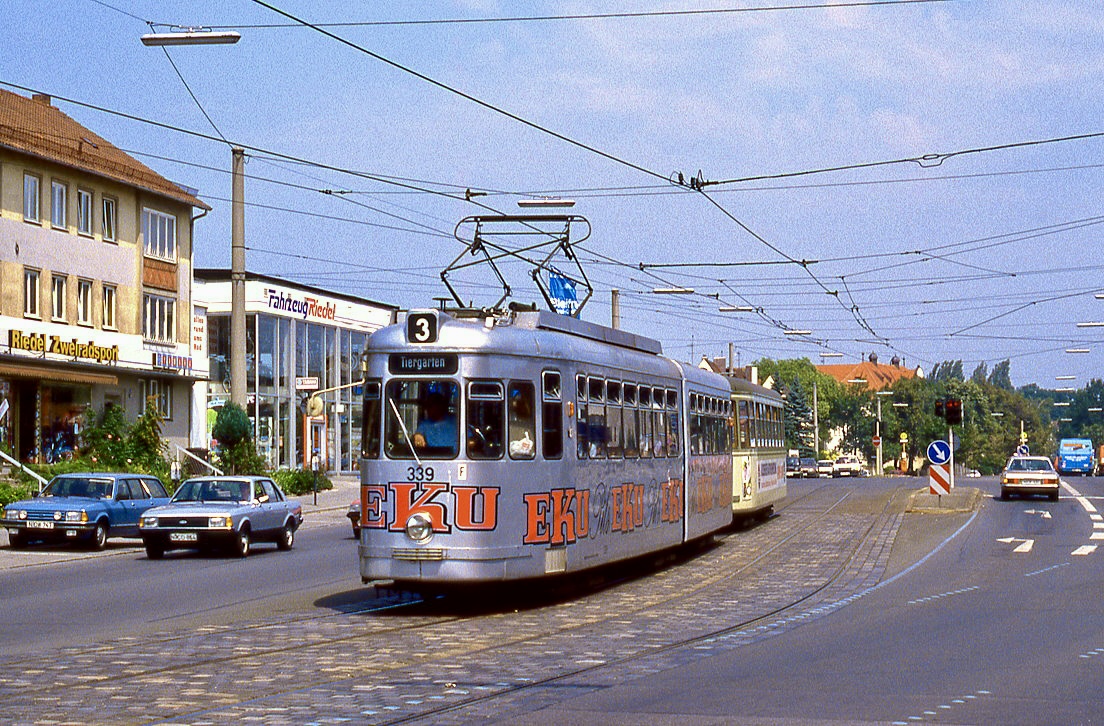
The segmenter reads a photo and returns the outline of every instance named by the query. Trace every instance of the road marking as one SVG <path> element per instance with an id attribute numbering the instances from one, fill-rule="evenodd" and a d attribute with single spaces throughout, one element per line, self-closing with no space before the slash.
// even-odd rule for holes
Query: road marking
<path id="1" fill-rule="evenodd" d="M 1039 515 L 1044 519 L 1050 519 L 1053 517 L 1049 511 L 1043 510 L 1029 509 L 1031 510 L 1025 510 L 1024 513 L 1030 515 L 1034 514 Z"/>
<path id="2" fill-rule="evenodd" d="M 1090 537 L 1090 540 L 1104 540 L 1104 532 L 1093 532 Z"/>
<path id="3" fill-rule="evenodd" d="M 1097 545 L 1084 545 L 1072 551 L 1071 555 L 1078 556 L 1092 554 L 1097 549 Z"/>
<path id="4" fill-rule="evenodd" d="M 1011 537 L 1006 537 L 1004 538 L 998 538 L 997 541 L 1008 544 L 1015 542 L 1019 542 L 1020 544 L 1012 550 L 1015 553 L 1028 553 L 1033 549 L 1034 539 L 1027 539 Z"/>
<path id="5" fill-rule="evenodd" d="M 953 591 L 946 592 L 939 594 L 915 599 L 907 602 L 906 604 L 920 604 L 944 598 L 969 592 L 980 589 L 978 585 L 969 587 Z"/>
<path id="6" fill-rule="evenodd" d="M 1027 573 L 1023 576 L 1030 577 L 1045 573 L 1059 568 L 1068 566 L 1072 563 L 1067 562 L 1063 562 L 1043 569 Z"/>

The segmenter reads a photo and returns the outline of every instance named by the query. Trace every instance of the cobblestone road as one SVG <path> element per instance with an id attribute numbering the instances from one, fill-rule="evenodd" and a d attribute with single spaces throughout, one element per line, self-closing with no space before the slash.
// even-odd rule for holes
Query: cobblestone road
<path id="1" fill-rule="evenodd" d="M 78 646 L 41 654 L 41 658 L 0 664 L 0 715 L 6 722 L 50 724 L 137 723 L 219 724 L 464 723 L 510 719 L 598 687 L 669 669 L 768 637 L 848 605 L 877 584 L 904 514 L 904 491 L 865 492 L 861 484 L 825 485 L 788 504 L 779 516 L 762 525 L 721 538 L 716 545 L 675 566 L 568 599 L 518 603 L 518 608 L 455 606 L 449 599 L 405 607 L 401 601 L 363 601 L 357 610 L 341 612 L 322 610 L 280 620 L 167 634 L 158 639 L 120 639 L 107 646 Z"/>

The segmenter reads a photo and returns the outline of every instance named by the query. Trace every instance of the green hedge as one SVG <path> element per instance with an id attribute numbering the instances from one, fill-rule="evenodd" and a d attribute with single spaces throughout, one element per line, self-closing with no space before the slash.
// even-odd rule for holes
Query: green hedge
<path id="1" fill-rule="evenodd" d="M 284 492 L 291 495 L 301 495 L 313 493 L 315 485 L 315 472 L 308 469 L 282 469 L 273 472 L 273 478 Z M 333 484 L 322 471 L 317 473 L 317 491 L 324 491 L 333 489 Z"/>

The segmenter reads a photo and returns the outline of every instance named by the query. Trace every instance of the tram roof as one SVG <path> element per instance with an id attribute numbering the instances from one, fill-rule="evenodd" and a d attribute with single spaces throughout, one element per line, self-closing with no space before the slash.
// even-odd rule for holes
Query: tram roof
<path id="1" fill-rule="evenodd" d="M 726 376 L 729 382 L 731 388 L 734 393 L 740 393 L 755 394 L 781 401 L 783 396 L 777 391 L 751 382 L 745 379 L 732 376 Z"/>

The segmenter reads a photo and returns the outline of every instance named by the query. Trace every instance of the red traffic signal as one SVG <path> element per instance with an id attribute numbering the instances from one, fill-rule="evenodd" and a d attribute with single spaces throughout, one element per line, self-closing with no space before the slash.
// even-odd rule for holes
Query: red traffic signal
<path id="1" fill-rule="evenodd" d="M 953 425 L 962 423 L 962 403 L 961 399 L 947 399 L 945 402 L 945 418 L 947 423 Z"/>
<path id="2" fill-rule="evenodd" d="M 934 415 L 940 418 L 945 418 L 945 404 L 943 400 L 936 400 L 934 406 Z"/>

